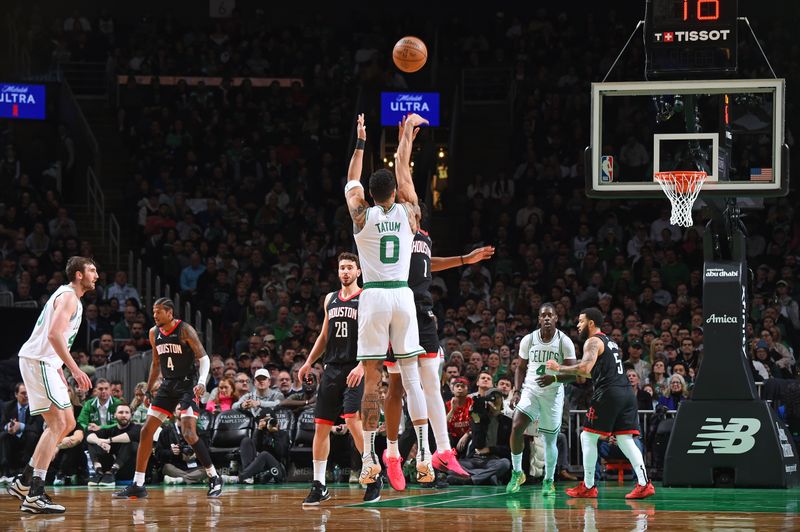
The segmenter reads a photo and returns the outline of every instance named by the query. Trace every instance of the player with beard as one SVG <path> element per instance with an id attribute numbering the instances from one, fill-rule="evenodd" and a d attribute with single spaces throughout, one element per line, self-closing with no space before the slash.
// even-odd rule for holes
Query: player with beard
<path id="1" fill-rule="evenodd" d="M 36 514 L 65 513 L 65 507 L 53 502 L 44 490 L 45 475 L 62 439 L 75 427 L 76 422 L 62 366 L 66 365 L 82 391 L 91 388 L 91 380 L 78 366 L 69 351 L 81 324 L 83 309 L 80 299 L 87 291 L 94 290 L 98 275 L 95 263 L 89 258 L 74 256 L 67 261 L 66 272 L 69 283 L 57 288 L 45 304 L 29 338 L 19 350 L 19 367 L 28 395 L 31 415 L 42 415 L 46 424 L 28 464 L 7 488 L 8 493 L 22 500 L 20 511 Z"/>
<path id="2" fill-rule="evenodd" d="M 357 282 L 360 272 L 358 255 L 344 252 L 338 256 L 338 276 L 341 283 L 341 290 L 327 294 L 324 304 L 325 313 L 321 331 L 306 361 L 298 372 L 298 379 L 305 381 L 317 360 L 324 354 L 324 369 L 315 404 L 315 431 L 312 450 L 314 476 L 310 492 L 303 502 L 304 507 L 318 506 L 330 498 L 325 477 L 330 446 L 329 436 L 332 428 L 342 416 L 359 452 L 363 454 L 363 435 L 359 413 L 363 391 L 363 382 L 353 388 L 348 386 L 347 377 L 357 365 L 358 306 L 361 290 Z M 379 500 L 382 483 L 379 479 L 367 486 L 364 502 L 375 502 Z"/>
<path id="3" fill-rule="evenodd" d="M 554 360 L 547 360 L 547 370 L 556 371 L 559 380 L 566 376 L 579 375 L 592 378 L 594 390 L 581 437 L 584 467 L 584 480 L 578 485 L 565 491 L 569 496 L 579 498 L 597 498 L 597 489 L 594 485 L 594 476 L 598 453 L 598 438 L 615 435 L 619 448 L 632 464 L 638 483 L 634 489 L 626 495 L 626 499 L 642 499 L 655 494 L 655 489 L 647 477 L 642 454 L 633 440 L 634 435 L 639 436 L 636 396 L 630 392 L 630 385 L 625 374 L 618 345 L 600 331 L 604 316 L 598 308 L 588 308 L 580 312 L 578 326 L 580 338 L 584 343 L 582 359 L 576 366 L 564 367 Z"/>
<path id="4" fill-rule="evenodd" d="M 122 490 L 113 494 L 113 498 L 134 499 L 148 497 L 144 484 L 146 467 L 151 454 L 154 434 L 164 421 L 173 415 L 176 407 L 180 403 L 181 435 L 194 450 L 198 460 L 204 468 L 209 479 L 208 497 L 217 497 L 221 494 L 222 482 L 213 464 L 209 450 L 204 441 L 198 436 L 196 428 L 200 408 L 196 398 L 204 394 L 210 366 L 210 360 L 194 328 L 189 324 L 174 317 L 174 303 L 169 298 L 159 298 L 153 305 L 153 316 L 156 326 L 151 329 L 149 335 L 152 348 L 152 363 L 146 390 L 148 397 L 161 374 L 164 378 L 149 408 L 146 421 L 141 430 L 134 479 L 132 483 Z M 199 366 L 199 374 L 195 380 L 195 359 Z"/>
<path id="5" fill-rule="evenodd" d="M 518 492 L 526 478 L 522 468 L 523 438 L 524 432 L 532 422 L 539 421 L 539 432 L 543 435 L 545 443 L 545 469 L 541 492 L 546 496 L 555 496 L 555 489 L 553 482 L 558 454 L 557 437 L 560 432 L 564 400 L 564 391 L 561 383 L 575 381 L 575 376 L 558 378 L 553 372 L 547 373 L 546 362 L 551 359 L 562 365 L 571 365 L 576 363 L 574 343 L 567 335 L 555 327 L 557 316 L 553 303 L 545 303 L 540 307 L 538 319 L 540 328 L 522 339 L 519 350 L 520 362 L 515 375 L 515 389 L 510 405 L 516 408 L 513 416 L 510 443 L 512 463 L 512 477 L 505 491 L 510 494 Z"/>

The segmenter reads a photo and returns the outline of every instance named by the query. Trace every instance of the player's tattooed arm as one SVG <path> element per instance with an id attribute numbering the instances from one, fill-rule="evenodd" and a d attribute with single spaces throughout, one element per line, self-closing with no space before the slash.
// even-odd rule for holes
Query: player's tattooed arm
<path id="1" fill-rule="evenodd" d="M 362 411 L 363 429 L 369 431 L 376 431 L 378 427 L 380 418 L 381 404 L 380 396 L 377 390 L 375 390 L 368 392 L 365 389 L 362 401 Z"/>
<path id="2" fill-rule="evenodd" d="M 204 347 L 194 327 L 185 322 L 184 325 L 181 329 L 180 340 L 188 344 L 195 354 L 195 358 L 198 359 L 208 356 Z"/>
<path id="3" fill-rule="evenodd" d="M 591 371 L 595 364 L 598 356 L 602 355 L 603 344 L 601 340 L 593 336 L 584 343 L 584 350 L 582 359 L 576 365 L 568 366 L 561 366 L 554 360 L 547 361 L 547 369 L 554 371 L 558 371 L 558 379 L 561 381 L 562 376 L 577 375 L 587 377 L 591 377 Z"/>
<path id="4" fill-rule="evenodd" d="M 348 168 L 347 180 L 347 184 L 345 188 L 345 195 L 348 209 L 354 224 L 358 230 L 362 229 L 366 222 L 366 212 L 369 207 L 369 203 L 365 200 L 364 189 L 360 182 L 362 172 L 363 162 L 364 145 L 366 140 L 366 127 L 364 121 L 364 113 L 358 114 L 357 125 L 357 143 Z"/>

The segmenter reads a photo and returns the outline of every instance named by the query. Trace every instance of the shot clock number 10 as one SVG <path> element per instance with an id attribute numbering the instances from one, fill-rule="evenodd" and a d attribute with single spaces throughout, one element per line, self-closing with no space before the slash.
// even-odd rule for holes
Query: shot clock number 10
<path id="1" fill-rule="evenodd" d="M 678 78 L 691 79 L 693 73 L 703 73 L 705 77 L 715 74 L 719 76 L 734 74 L 737 68 L 737 40 L 738 0 L 646 0 L 645 35 L 648 79 L 663 78 Z"/>

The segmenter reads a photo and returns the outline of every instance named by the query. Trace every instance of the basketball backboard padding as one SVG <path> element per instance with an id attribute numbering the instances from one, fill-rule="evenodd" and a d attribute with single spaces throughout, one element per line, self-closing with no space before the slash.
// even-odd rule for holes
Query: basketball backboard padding
<path id="1" fill-rule="evenodd" d="M 788 149 L 784 141 L 785 80 L 781 79 L 721 80 L 592 83 L 591 145 L 585 150 L 586 194 L 592 197 L 663 197 L 659 184 L 654 179 L 655 171 L 704 170 L 709 176 L 701 194 L 705 196 L 736 196 L 773 197 L 788 194 Z"/>

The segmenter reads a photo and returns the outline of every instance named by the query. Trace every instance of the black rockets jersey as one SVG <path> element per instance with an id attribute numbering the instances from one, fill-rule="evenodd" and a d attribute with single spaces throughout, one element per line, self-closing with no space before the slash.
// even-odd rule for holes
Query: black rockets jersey
<path id="1" fill-rule="evenodd" d="M 343 298 L 340 291 L 333 293 L 326 309 L 328 320 L 327 337 L 327 344 L 323 362 L 327 364 L 357 364 L 358 311 L 360 290 L 348 298 Z"/>
<path id="2" fill-rule="evenodd" d="M 155 343 L 156 352 L 158 353 L 162 376 L 166 379 L 186 378 L 194 376 L 195 372 L 195 354 L 191 347 L 187 343 L 180 340 L 181 329 L 185 324 L 179 319 L 174 328 L 170 331 L 166 331 L 160 328 L 156 328 Z"/>
<path id="3" fill-rule="evenodd" d="M 414 295 L 415 304 L 418 310 L 428 311 L 433 307 L 433 303 L 430 291 L 430 287 L 432 279 L 431 266 L 431 253 L 432 241 L 428 233 L 420 229 L 416 234 L 413 241 L 408 283 Z"/>
<path id="4" fill-rule="evenodd" d="M 599 397 L 607 390 L 612 387 L 620 387 L 629 388 L 630 384 L 623 368 L 622 361 L 618 345 L 603 333 L 594 335 L 603 342 L 604 346 L 603 353 L 597 358 L 596 362 L 591 371 L 591 376 L 593 383 L 594 390 L 593 397 Z"/>

